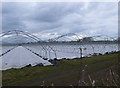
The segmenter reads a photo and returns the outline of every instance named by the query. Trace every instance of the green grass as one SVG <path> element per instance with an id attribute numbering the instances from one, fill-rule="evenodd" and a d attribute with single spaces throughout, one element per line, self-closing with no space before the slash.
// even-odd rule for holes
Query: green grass
<path id="1" fill-rule="evenodd" d="M 24 81 L 28 80 L 28 81 L 33 79 L 36 78 L 43 78 L 48 76 L 49 75 L 60 73 L 67 71 L 71 71 L 75 69 L 79 69 L 80 67 L 86 65 L 87 63 L 88 67 L 86 68 L 86 72 L 89 74 L 100 70 L 108 67 L 113 65 L 117 63 L 118 55 L 118 53 L 113 54 L 103 55 L 95 56 L 88 58 L 79 59 L 79 58 L 68 60 L 59 60 L 60 64 L 59 66 L 52 66 L 38 67 L 40 66 L 32 67 L 26 67 L 19 69 L 11 69 L 3 71 L 2 70 L 3 76 L 3 85 L 15 85 L 20 82 L 23 82 L 23 86 L 24 84 L 25 86 Z M 50 83 L 53 83 L 57 85 L 57 84 L 59 85 L 63 83 L 66 84 L 64 83 L 70 82 L 70 80 L 78 81 L 77 76 L 78 72 L 73 72 L 72 74 L 72 71 L 69 75 L 69 73 L 67 74 L 63 74 L 59 76 L 59 75 L 54 77 L 47 81 L 46 80 L 46 84 L 50 85 Z M 35 83 L 36 82 L 29 84 L 31 85 L 39 85 L 41 84 L 38 84 L 42 82 L 37 82 Z M 95 65 L 91 67 L 88 66 L 91 65 Z M 104 64 L 101 64 L 102 63 Z M 58 80 L 59 79 L 61 80 Z"/>

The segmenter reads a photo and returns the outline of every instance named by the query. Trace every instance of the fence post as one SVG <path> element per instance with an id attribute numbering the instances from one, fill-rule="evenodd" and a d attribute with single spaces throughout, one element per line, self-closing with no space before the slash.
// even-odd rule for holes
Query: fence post
<path id="1" fill-rule="evenodd" d="M 82 48 L 78 48 L 80 49 L 80 58 L 82 58 Z"/>
<path id="2" fill-rule="evenodd" d="M 84 48 L 81 47 L 79 48 L 80 52 L 80 57 L 82 60 L 83 50 L 86 50 L 86 48 L 82 47 Z"/>

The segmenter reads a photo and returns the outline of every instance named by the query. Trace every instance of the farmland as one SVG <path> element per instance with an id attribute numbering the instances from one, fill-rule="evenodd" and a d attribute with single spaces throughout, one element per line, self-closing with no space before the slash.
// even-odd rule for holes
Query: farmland
<path id="1" fill-rule="evenodd" d="M 114 86 L 118 85 L 117 80 L 116 80 L 118 75 L 114 77 L 115 82 L 116 83 L 112 82 L 113 78 L 112 76 L 111 78 L 110 71 L 115 73 L 113 74 L 118 74 L 115 72 L 117 72 L 118 54 L 119 53 L 112 53 L 114 54 L 97 55 L 98 56 L 87 57 L 82 59 L 78 58 L 70 59 L 60 59 L 56 61 L 60 64 L 57 66 L 47 66 L 41 67 L 43 66 L 25 67 L 17 69 L 11 69 L 3 71 L 3 86 L 40 86 L 44 86 L 42 85 L 49 86 L 53 85 L 56 86 L 61 86 L 59 85 L 68 86 L 72 85 L 74 86 L 78 86 L 76 85 L 82 86 L 93 85 L 90 80 L 90 79 L 95 81 L 94 85 L 97 86 L 106 86 L 106 85 L 110 86 Z M 109 80 L 112 79 L 111 81 Z M 109 81 L 106 81 L 107 80 Z"/>

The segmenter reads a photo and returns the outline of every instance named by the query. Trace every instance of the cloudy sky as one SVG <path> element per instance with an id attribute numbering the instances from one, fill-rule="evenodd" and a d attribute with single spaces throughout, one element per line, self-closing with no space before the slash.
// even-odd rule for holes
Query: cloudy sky
<path id="1" fill-rule="evenodd" d="M 103 34 L 111 36 L 114 36 L 118 34 L 118 3 L 116 2 L 84 2 L 86 3 L 81 2 L 77 3 L 79 2 L 72 3 L 74 2 L 61 2 L 63 3 L 57 2 L 35 2 L 37 3 L 29 2 L 4 2 L 2 5 L 2 28 L 5 33 L 5 31 L 14 30 L 20 30 L 35 34 L 36 36 L 40 36 L 43 34 L 46 38 L 46 36 L 55 35 L 53 36 L 69 33 L 76 33 L 85 36 L 101 35 Z"/>

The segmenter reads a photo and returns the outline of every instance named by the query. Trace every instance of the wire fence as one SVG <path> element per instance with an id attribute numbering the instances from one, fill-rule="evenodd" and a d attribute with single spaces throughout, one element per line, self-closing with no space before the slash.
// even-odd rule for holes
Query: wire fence
<path id="1" fill-rule="evenodd" d="M 25 32 L 17 30 L 12 30 L 14 31 L 9 31 L 5 33 L 1 34 L 0 39 L 2 42 L 2 47 L 3 47 L 1 51 L 2 51 L 2 54 L 0 56 L 1 56 L 5 55 L 8 51 L 17 46 L 22 46 L 37 55 L 44 59 L 46 59 L 63 58 L 81 57 L 88 56 L 96 54 L 103 54 L 107 52 L 115 52 L 119 51 L 118 48 L 117 42 L 117 38 L 110 37 L 106 35 L 90 36 L 86 37 L 82 37 L 74 33 L 70 33 L 62 35 L 59 36 L 51 39 L 45 40 L 43 40 L 27 32 Z"/>

